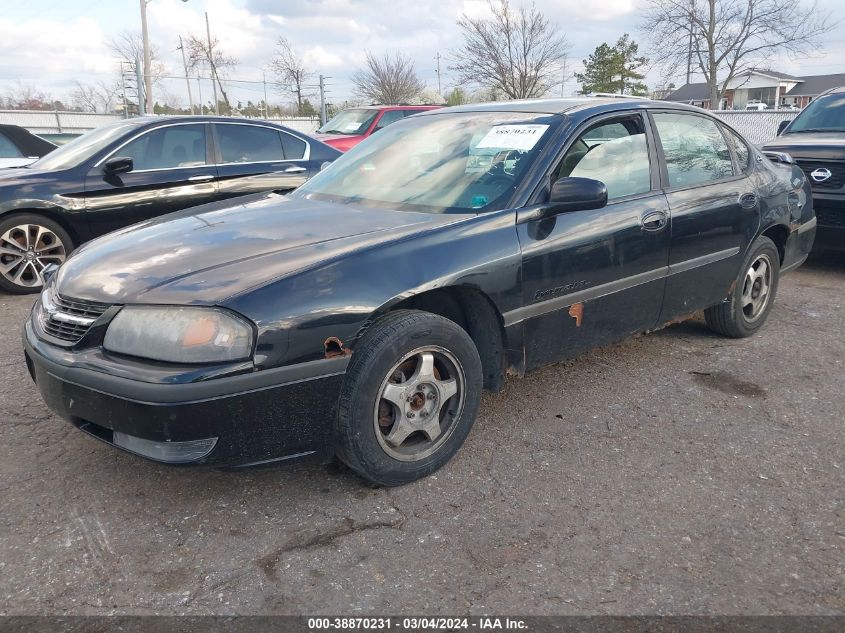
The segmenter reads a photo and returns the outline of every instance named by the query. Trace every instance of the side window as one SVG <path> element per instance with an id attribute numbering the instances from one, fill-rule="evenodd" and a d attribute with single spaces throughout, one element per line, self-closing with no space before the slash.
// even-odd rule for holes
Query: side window
<path id="1" fill-rule="evenodd" d="M 292 160 L 303 159 L 305 155 L 307 146 L 304 141 L 290 134 L 284 132 L 280 132 L 281 141 L 283 146 L 284 155 L 287 160 Z"/>
<path id="2" fill-rule="evenodd" d="M 130 157 L 134 163 L 134 170 L 164 169 L 195 166 L 206 164 L 206 149 L 205 124 L 178 125 L 159 128 L 142 135 L 121 148 L 115 155 Z"/>
<path id="3" fill-rule="evenodd" d="M 749 167 L 751 154 L 750 150 L 746 142 L 730 129 L 723 128 L 734 150 L 737 159 L 739 170 L 744 173 Z"/>
<path id="4" fill-rule="evenodd" d="M 383 113 L 376 126 L 375 130 L 379 130 L 397 121 L 401 120 L 405 116 L 404 111 L 400 110 L 391 110 Z"/>
<path id="5" fill-rule="evenodd" d="M 275 129 L 257 126 L 234 124 L 216 124 L 216 128 L 220 147 L 222 163 L 245 163 L 279 161 L 285 158 L 279 133 Z"/>
<path id="6" fill-rule="evenodd" d="M 663 148 L 667 168 L 670 187 L 683 187 L 697 185 L 719 180 L 733 175 L 731 156 L 725 140 L 716 123 L 704 117 L 686 113 L 657 113 L 653 115 Z"/>
<path id="7" fill-rule="evenodd" d="M 0 132 L 0 158 L 17 158 L 22 157 L 22 154 L 16 145 L 3 134 Z"/>
<path id="8" fill-rule="evenodd" d="M 602 122 L 583 132 L 566 153 L 552 175 L 552 182 L 562 177 L 584 177 L 601 181 L 607 186 L 609 199 L 616 199 L 632 195 L 649 192 L 651 188 L 650 163 L 643 121 L 640 115 Z"/>

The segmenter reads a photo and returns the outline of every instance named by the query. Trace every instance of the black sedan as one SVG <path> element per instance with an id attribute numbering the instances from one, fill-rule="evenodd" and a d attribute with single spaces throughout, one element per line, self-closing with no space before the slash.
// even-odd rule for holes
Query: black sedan
<path id="1" fill-rule="evenodd" d="M 710 328 L 729 337 L 747 337 L 761 328 L 771 311 L 781 274 L 803 263 L 816 231 L 808 183 L 798 167 L 774 164 L 731 129 L 698 108 L 638 100 L 584 99 L 502 103 L 438 110 L 401 121 L 365 141 L 287 197 L 271 194 L 243 204 L 192 209 L 114 233 L 82 247 L 51 277 L 25 326 L 24 343 L 28 367 L 48 406 L 82 430 L 117 447 L 160 462 L 238 465 L 339 457 L 361 475 L 383 485 L 403 484 L 435 471 L 456 452 L 473 426 L 482 389 L 499 390 L 507 378 L 704 310 Z"/>
<path id="2" fill-rule="evenodd" d="M 37 292 L 43 284 L 42 270 L 50 264 L 60 264 L 76 246 L 92 238 L 132 224 L 181 209 L 253 193 L 292 190 L 341 154 L 338 150 L 274 123 L 213 117 L 152 117 L 126 120 L 89 132 L 24 168 L 0 171 L 0 288 L 17 293 Z"/>

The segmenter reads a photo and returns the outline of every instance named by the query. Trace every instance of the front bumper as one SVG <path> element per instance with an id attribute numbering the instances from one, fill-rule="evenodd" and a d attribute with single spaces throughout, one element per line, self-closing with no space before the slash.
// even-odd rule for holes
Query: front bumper
<path id="1" fill-rule="evenodd" d="M 82 430 L 107 443 L 160 462 L 204 464 L 219 466 L 241 466 L 296 459 L 328 459 L 333 453 L 333 430 L 337 398 L 349 357 L 339 357 L 239 375 L 183 384 L 151 383 L 108 374 L 74 364 L 72 356 L 38 339 L 28 320 L 24 329 L 23 341 L 28 369 L 49 408 Z"/>
<path id="2" fill-rule="evenodd" d="M 818 233 L 815 246 L 817 250 L 845 250 L 845 194 L 821 193 L 815 190 L 813 194 L 814 206 L 818 222 Z"/>

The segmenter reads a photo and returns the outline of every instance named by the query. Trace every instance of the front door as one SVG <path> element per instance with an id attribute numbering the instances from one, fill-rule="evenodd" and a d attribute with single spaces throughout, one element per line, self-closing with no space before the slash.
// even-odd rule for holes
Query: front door
<path id="1" fill-rule="evenodd" d="M 759 204 L 753 183 L 743 169 L 734 167 L 728 144 L 718 124 L 708 117 L 693 113 L 675 112 L 653 112 L 654 129 L 661 146 L 665 165 L 663 177 L 672 218 L 672 235 L 666 293 L 660 320 L 667 322 L 716 304 L 731 293 L 746 247 L 756 231 L 759 223 Z"/>
<path id="2" fill-rule="evenodd" d="M 85 200 L 88 222 L 92 232 L 92 237 L 161 215 L 216 200 L 217 191 L 217 172 L 208 160 L 207 124 L 201 123 L 162 125 L 142 133 L 112 152 L 88 172 L 85 183 Z M 120 174 L 107 174 L 103 168 L 103 162 L 114 157 L 127 157 L 133 159 L 133 170 Z"/>
<path id="3" fill-rule="evenodd" d="M 523 258 L 523 307 L 506 315 L 507 325 L 523 322 L 527 369 L 573 356 L 594 346 L 618 340 L 632 333 L 653 327 L 657 322 L 663 296 L 669 249 L 670 231 L 667 200 L 659 187 L 656 153 L 646 118 L 640 113 L 608 118 L 592 123 L 578 134 L 549 175 L 549 187 L 557 178 L 584 177 L 602 181 L 607 185 L 609 200 L 606 208 L 564 213 L 554 217 L 518 224 L 518 232 Z"/>
<path id="4" fill-rule="evenodd" d="M 273 127 L 244 123 L 215 123 L 215 127 L 219 156 L 218 172 L 220 180 L 220 197 L 227 198 L 268 191 L 287 192 L 303 184 L 319 168 L 309 160 L 307 143 L 297 137 Z"/>

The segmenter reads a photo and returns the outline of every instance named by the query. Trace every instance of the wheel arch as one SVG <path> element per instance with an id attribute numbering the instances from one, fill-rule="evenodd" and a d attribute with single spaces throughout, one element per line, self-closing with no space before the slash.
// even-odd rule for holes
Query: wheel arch
<path id="1" fill-rule="evenodd" d="M 407 309 L 413 309 L 433 313 L 453 321 L 468 333 L 477 348 L 482 364 L 484 388 L 491 391 L 500 391 L 504 385 L 506 361 L 506 334 L 502 314 L 487 294 L 475 287 L 459 285 L 432 289 L 390 302 L 382 306 L 372 315 L 356 338 L 360 338 L 367 326 L 380 317 L 392 311 Z"/>
<path id="2" fill-rule="evenodd" d="M 775 244 L 779 254 L 780 264 L 783 264 L 785 256 L 786 245 L 790 232 L 788 228 L 781 224 L 773 224 L 761 232 L 760 235 L 771 239 Z"/>

